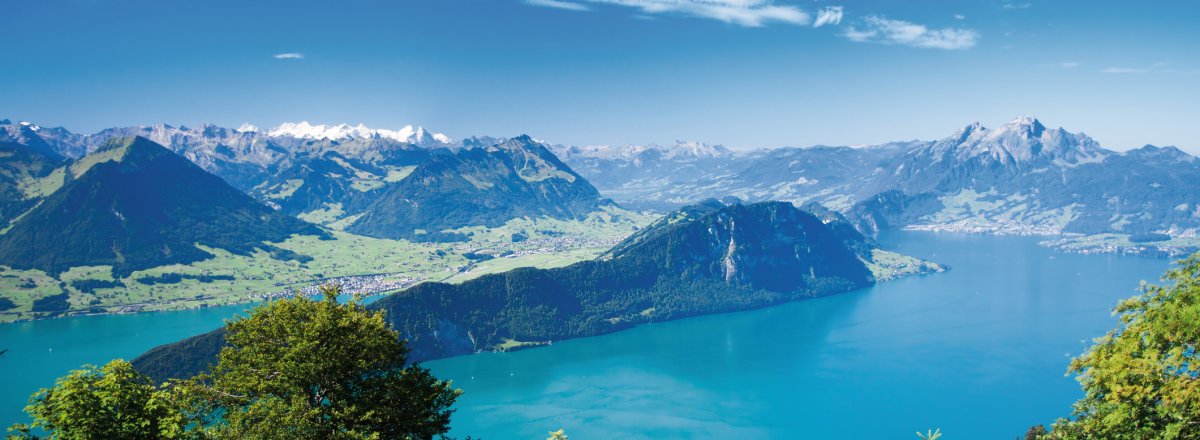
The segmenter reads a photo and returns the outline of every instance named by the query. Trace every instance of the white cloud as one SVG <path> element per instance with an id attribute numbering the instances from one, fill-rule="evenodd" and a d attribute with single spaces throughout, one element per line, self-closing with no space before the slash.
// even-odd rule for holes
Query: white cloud
<path id="1" fill-rule="evenodd" d="M 558 0 L 526 0 L 526 3 L 537 6 L 541 6 L 574 11 L 590 11 L 589 7 L 583 4 L 576 3 Z"/>
<path id="2" fill-rule="evenodd" d="M 750 27 L 759 27 L 774 23 L 797 25 L 807 25 L 812 22 L 812 17 L 808 12 L 796 6 L 775 4 L 773 0 L 579 0 L 586 2 L 608 4 L 634 8 L 647 15 L 673 13 L 717 20 L 728 23 Z M 579 3 L 573 3 L 560 0 L 526 0 L 527 3 L 539 6 L 556 7 L 585 6 Z"/>
<path id="3" fill-rule="evenodd" d="M 1149 72 L 1145 69 L 1138 68 L 1118 67 L 1111 67 L 1103 69 L 1103 73 L 1116 74 L 1139 74 Z"/>
<path id="4" fill-rule="evenodd" d="M 304 55 L 301 53 L 281 53 L 273 56 L 276 59 L 303 59 Z"/>
<path id="5" fill-rule="evenodd" d="M 897 44 L 925 48 L 950 49 L 967 49 L 975 46 L 980 38 L 979 33 L 971 29 L 953 28 L 931 29 L 923 25 L 900 20 L 889 19 L 881 16 L 868 16 L 863 19 L 858 27 L 850 26 L 843 32 L 843 36 L 853 41 L 860 42 L 872 42 L 888 44 Z"/>
<path id="6" fill-rule="evenodd" d="M 1079 66 L 1080 64 L 1079 62 L 1071 61 L 1068 61 L 1064 62 L 1060 62 L 1059 65 L 1060 67 L 1069 68 L 1074 68 Z"/>
<path id="7" fill-rule="evenodd" d="M 967 17 L 965 15 L 961 14 L 954 14 L 953 17 L 954 18 L 957 20 L 965 20 Z"/>
<path id="8" fill-rule="evenodd" d="M 1033 6 L 1031 3 L 1015 3 L 1009 2 L 1002 5 L 1003 9 L 1015 10 L 1018 9 L 1027 9 Z"/>
<path id="9" fill-rule="evenodd" d="M 825 25 L 838 25 L 842 20 L 844 14 L 843 7 L 839 6 L 827 7 L 819 11 L 813 26 L 815 28 L 821 27 Z"/>

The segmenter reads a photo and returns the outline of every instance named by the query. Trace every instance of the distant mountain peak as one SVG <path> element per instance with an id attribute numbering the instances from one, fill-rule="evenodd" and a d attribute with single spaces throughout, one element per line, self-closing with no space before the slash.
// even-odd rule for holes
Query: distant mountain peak
<path id="1" fill-rule="evenodd" d="M 1045 128 L 1043 124 L 1035 116 L 1025 115 L 1015 118 L 1006 124 L 1010 126 L 1029 127 L 1037 127 L 1041 129 Z"/>
<path id="2" fill-rule="evenodd" d="M 259 128 L 258 127 L 248 123 L 243 123 L 240 127 L 235 130 L 240 133 L 258 132 Z"/>
<path id="3" fill-rule="evenodd" d="M 698 158 L 715 158 L 727 156 L 732 152 L 722 145 L 716 144 L 709 144 L 701 142 L 693 141 L 676 140 L 674 144 L 667 149 L 668 153 L 668 157 L 683 155 Z"/>
<path id="4" fill-rule="evenodd" d="M 1149 144 L 1142 147 L 1129 150 L 1125 154 L 1131 156 L 1143 158 L 1163 158 L 1179 162 L 1193 162 L 1197 158 L 1185 152 L 1174 146 L 1166 146 L 1160 147 Z"/>
<path id="5" fill-rule="evenodd" d="M 1014 119 L 994 129 L 987 129 L 977 122 L 966 126 L 949 137 L 930 145 L 927 149 L 942 160 L 952 159 L 958 161 L 974 159 L 992 161 L 1008 165 L 1016 165 L 1032 162 L 1048 161 L 1060 166 L 1070 166 L 1102 160 L 1110 153 L 1098 145 L 1094 140 L 1082 133 L 1071 133 L 1061 128 L 1048 130 L 1042 122 L 1031 116 L 1023 116 Z"/>
<path id="6" fill-rule="evenodd" d="M 428 131 L 422 127 L 407 125 L 398 130 L 368 128 L 363 123 L 353 126 L 344 123 L 335 125 L 311 124 L 305 120 L 298 123 L 283 123 L 267 132 L 268 137 L 287 137 L 303 139 L 326 140 L 383 138 L 420 145 L 450 144 L 452 140 L 446 135 Z"/>
<path id="7" fill-rule="evenodd" d="M 642 144 L 575 146 L 556 146 L 554 150 L 564 156 L 585 157 L 604 159 L 612 159 L 635 160 L 646 154 L 656 155 L 664 159 L 681 160 L 689 160 L 710 159 L 728 157 L 734 154 L 731 150 L 721 145 L 694 141 L 676 140 L 673 144 L 666 146 L 655 144 Z"/>

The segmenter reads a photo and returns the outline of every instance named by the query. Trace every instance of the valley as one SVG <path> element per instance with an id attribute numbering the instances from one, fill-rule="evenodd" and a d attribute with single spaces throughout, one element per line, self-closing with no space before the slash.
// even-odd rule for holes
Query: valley
<path id="1" fill-rule="evenodd" d="M 708 198 L 745 201 L 782 200 L 798 204 L 817 203 L 841 212 L 849 223 L 869 236 L 888 229 L 1043 236 L 1042 244 L 1064 252 L 1115 253 L 1175 257 L 1199 250 L 1197 201 L 1200 161 L 1172 147 L 1145 147 L 1121 153 L 1103 149 L 1085 135 L 1049 128 L 1026 116 L 991 130 L 974 123 L 939 141 L 909 141 L 862 147 L 791 147 L 746 151 L 684 141 L 668 146 L 563 146 L 536 141 L 529 137 L 453 139 L 415 126 L 392 131 L 345 125 L 284 124 L 273 129 L 155 126 L 116 128 L 85 136 L 29 123 L 0 122 L 0 196 L 5 197 L 0 262 L 0 322 L 70 315 L 185 309 L 260 300 L 308 291 L 324 281 L 339 280 L 366 296 L 394 292 L 425 281 L 460 282 L 521 267 L 554 268 L 592 259 L 670 210 Z M 177 180 L 168 196 L 134 205 L 138 188 L 157 185 Z M 49 236 L 54 231 L 106 231 L 107 236 L 88 233 Z M 85 200 L 95 190 L 109 195 L 107 199 Z M 120 186 L 141 175 L 144 183 Z M 181 188 L 208 188 L 187 195 Z"/>
<path id="2" fill-rule="evenodd" d="M 270 245 L 299 254 L 321 256 L 306 262 L 277 260 L 264 250 L 241 256 L 219 248 L 199 247 L 215 257 L 187 265 L 167 265 L 134 272 L 125 277 L 114 278 L 108 266 L 75 267 L 56 278 L 38 270 L 14 270 L 0 265 L 0 297 L 9 298 L 15 306 L 0 311 L 0 322 L 86 314 L 175 310 L 253 302 L 311 290 L 321 283 L 336 280 L 347 286 L 348 292 L 372 296 L 393 292 L 427 280 L 460 281 L 517 267 L 556 267 L 596 257 L 637 228 L 647 224 L 655 217 L 617 210 L 572 223 L 550 219 L 517 219 L 497 228 L 475 228 L 472 242 L 426 243 L 366 237 L 338 231 L 331 232 L 331 241 L 299 235 Z M 66 293 L 70 299 L 57 308 L 33 310 L 34 301 Z M 524 234 L 528 238 L 515 242 L 510 239 L 513 233 Z M 152 282 L 157 278 L 167 278 L 169 282 Z"/>

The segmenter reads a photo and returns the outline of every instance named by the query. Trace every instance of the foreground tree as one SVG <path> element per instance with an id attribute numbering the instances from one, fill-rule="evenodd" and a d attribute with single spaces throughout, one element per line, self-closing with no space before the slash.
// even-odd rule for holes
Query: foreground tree
<path id="1" fill-rule="evenodd" d="M 227 345 L 212 372 L 183 383 L 185 394 L 197 403 L 195 415 L 220 415 L 220 420 L 209 418 L 196 420 L 214 434 L 226 438 L 349 438 L 426 439 L 448 432 L 452 404 L 460 393 L 419 366 L 406 366 L 407 348 L 397 333 L 386 324 L 381 313 L 368 311 L 357 301 L 338 305 L 339 287 L 323 286 L 324 299 L 316 301 L 301 297 L 271 303 L 253 311 L 248 318 L 228 323 Z"/>
<path id="2" fill-rule="evenodd" d="M 1200 253 L 1165 273 L 1163 286 L 1143 285 L 1143 294 L 1122 302 L 1114 312 L 1121 318 L 1117 328 L 1097 340 L 1094 346 L 1072 362 L 1069 371 L 1077 375 L 1086 395 L 1075 404 L 1074 420 L 1060 419 L 1052 428 L 1048 438 L 1062 439 L 1200 439 L 1200 354 L 1196 351 L 1200 342 Z"/>
<path id="3" fill-rule="evenodd" d="M 16 425 L 12 430 L 14 438 L 32 438 L 28 432 L 40 429 L 57 439 L 140 439 L 169 438 L 266 439 L 430 439 L 448 432 L 452 405 L 461 392 L 417 365 L 406 366 L 407 345 L 385 322 L 381 312 L 368 312 L 357 299 L 347 304 L 337 303 L 338 286 L 323 286 L 323 301 L 301 297 L 276 301 L 254 309 L 248 317 L 227 323 L 227 344 L 210 373 L 156 387 L 124 361 L 115 361 L 99 370 L 91 366 L 59 380 L 54 388 L 36 393 L 28 410 L 34 420 L 31 426 Z"/>
<path id="4" fill-rule="evenodd" d="M 175 438 L 182 435 L 186 423 L 174 401 L 168 393 L 155 387 L 148 378 L 136 372 L 130 363 L 115 359 L 102 367 L 87 366 L 57 380 L 54 387 L 40 390 L 32 396 L 26 410 L 34 421 L 29 425 L 17 425 L 9 429 L 11 439 L 34 438 L 29 432 L 39 430 L 50 433 L 50 438 L 67 440 L 100 439 L 146 439 Z"/>

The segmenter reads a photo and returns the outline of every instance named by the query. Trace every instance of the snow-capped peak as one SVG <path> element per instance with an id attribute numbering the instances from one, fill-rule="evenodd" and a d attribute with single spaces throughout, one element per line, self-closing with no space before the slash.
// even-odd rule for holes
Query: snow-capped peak
<path id="1" fill-rule="evenodd" d="M 24 121 L 20 121 L 18 125 L 29 128 L 32 131 L 37 131 L 41 129 L 41 127 L 30 122 Z"/>
<path id="2" fill-rule="evenodd" d="M 259 128 L 258 127 L 248 123 L 243 123 L 240 127 L 236 129 L 237 132 L 242 133 L 258 132 Z"/>
<path id="3" fill-rule="evenodd" d="M 398 130 L 378 129 L 371 129 L 362 124 L 351 126 L 347 124 L 328 125 L 322 124 L 313 125 L 305 121 L 297 123 L 284 123 L 268 131 L 268 137 L 287 137 L 319 140 L 324 139 L 334 140 L 358 138 L 356 139 L 382 138 L 422 145 L 434 143 L 448 144 L 453 141 L 445 134 L 428 132 L 425 128 L 408 125 Z"/>
<path id="4" fill-rule="evenodd" d="M 563 146 L 556 146 L 556 154 L 567 156 L 588 157 L 607 159 L 634 160 L 645 153 L 652 152 L 666 159 L 679 160 L 710 159 L 728 156 L 733 153 L 722 145 L 713 145 L 700 142 L 678 140 L 670 146 L 664 146 L 656 144 L 636 145 L 629 144 L 623 145 Z"/>
<path id="5" fill-rule="evenodd" d="M 951 137 L 932 144 L 928 149 L 943 157 L 955 157 L 959 160 L 984 157 L 1004 163 L 1022 163 L 1045 160 L 1063 166 L 1071 166 L 1103 160 L 1108 153 L 1093 140 L 1082 133 L 1070 133 L 1061 128 L 1049 130 L 1038 120 L 1031 116 L 1024 116 L 1015 119 L 997 128 L 989 130 L 976 123 L 966 126 Z"/>
<path id="6" fill-rule="evenodd" d="M 677 140 L 673 146 L 667 149 L 667 157 L 672 158 L 683 156 L 697 158 L 716 158 L 725 156 L 730 153 L 728 149 L 721 145 L 712 145 L 700 142 Z"/>

